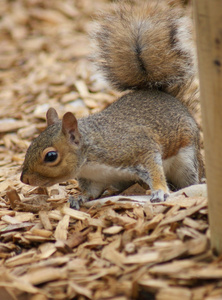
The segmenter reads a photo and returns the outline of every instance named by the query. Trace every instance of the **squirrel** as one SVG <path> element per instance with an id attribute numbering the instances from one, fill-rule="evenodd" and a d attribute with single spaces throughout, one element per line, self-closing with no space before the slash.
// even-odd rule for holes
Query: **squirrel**
<path id="1" fill-rule="evenodd" d="M 191 20 L 184 15 L 184 11 L 159 1 L 151 1 L 141 6 L 135 6 L 131 4 L 117 5 L 114 9 L 100 15 L 92 35 L 94 43 L 94 61 L 112 86 L 121 90 L 130 90 L 108 107 L 102 111 L 77 120 L 71 112 L 65 113 L 61 121 L 54 107 L 49 109 L 46 114 L 47 128 L 32 142 L 27 151 L 24 162 L 21 177 L 21 181 L 26 184 L 45 187 L 74 178 L 78 180 L 80 189 L 83 193 L 82 200 L 86 201 L 100 197 L 110 186 L 121 192 L 135 182 L 147 184 L 151 190 L 151 202 L 165 201 L 169 194 L 168 182 L 176 189 L 199 183 L 204 176 L 204 166 L 200 148 L 200 138 L 198 126 L 192 114 L 194 110 L 193 104 L 198 98 L 198 91 L 195 50 L 193 44 Z"/>

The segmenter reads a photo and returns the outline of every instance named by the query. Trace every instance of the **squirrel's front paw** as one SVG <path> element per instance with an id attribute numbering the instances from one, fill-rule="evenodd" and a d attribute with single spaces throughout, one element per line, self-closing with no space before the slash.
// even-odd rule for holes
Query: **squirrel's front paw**
<path id="1" fill-rule="evenodd" d="M 156 190 L 152 192 L 150 201 L 151 203 L 164 202 L 167 198 L 169 195 L 169 193 L 165 193 L 163 190 L 159 189 L 160 190 Z"/>
<path id="2" fill-rule="evenodd" d="M 70 196 L 68 200 L 68 201 L 70 204 L 70 208 L 72 208 L 78 210 L 79 210 L 81 206 L 83 203 L 88 201 L 89 200 L 88 197 L 81 195 L 77 196 Z"/>

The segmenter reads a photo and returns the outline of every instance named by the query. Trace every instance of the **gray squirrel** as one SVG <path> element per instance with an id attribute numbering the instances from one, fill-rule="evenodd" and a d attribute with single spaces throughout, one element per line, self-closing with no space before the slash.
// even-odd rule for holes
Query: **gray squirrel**
<path id="1" fill-rule="evenodd" d="M 100 197 L 107 188 L 112 187 L 118 191 L 122 191 L 136 182 L 142 182 L 150 186 L 151 192 L 151 202 L 165 201 L 169 194 L 168 181 L 177 189 L 199 183 L 204 176 L 204 166 L 200 150 L 200 139 L 198 126 L 192 115 L 195 101 L 198 96 L 198 86 L 196 80 L 196 67 L 195 50 L 192 44 L 192 37 L 190 20 L 180 9 L 166 5 L 158 1 L 152 1 L 142 6 L 124 5 L 117 4 L 113 10 L 100 15 L 92 36 L 94 43 L 94 58 L 95 62 L 106 78 L 113 86 L 121 90 L 132 90 L 120 98 L 103 111 L 78 120 L 71 112 L 67 112 L 60 121 L 54 108 L 50 108 L 47 113 L 47 128 L 31 144 L 27 151 L 20 180 L 27 184 L 46 187 L 72 178 L 76 178 L 82 191 L 82 200 L 86 201 Z"/>

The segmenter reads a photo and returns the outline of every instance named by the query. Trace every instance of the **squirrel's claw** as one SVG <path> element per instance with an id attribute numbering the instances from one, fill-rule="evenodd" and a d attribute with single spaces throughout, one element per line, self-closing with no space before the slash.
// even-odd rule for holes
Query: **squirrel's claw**
<path id="1" fill-rule="evenodd" d="M 168 193 L 164 193 L 164 191 L 160 189 L 158 190 L 156 190 L 152 192 L 150 202 L 153 203 L 163 202 L 166 201 L 166 200 L 169 195 Z"/>
<path id="2" fill-rule="evenodd" d="M 70 208 L 72 208 L 78 210 L 79 210 L 83 203 L 87 201 L 89 199 L 84 196 L 80 195 L 78 196 L 70 196 L 68 200 L 68 201 L 70 204 Z"/>
<path id="3" fill-rule="evenodd" d="M 72 208 L 76 210 L 79 210 L 81 205 L 83 204 L 81 203 L 83 203 L 81 199 L 78 198 L 80 197 L 76 197 L 70 196 L 68 200 L 68 201 L 70 204 L 70 208 Z"/>

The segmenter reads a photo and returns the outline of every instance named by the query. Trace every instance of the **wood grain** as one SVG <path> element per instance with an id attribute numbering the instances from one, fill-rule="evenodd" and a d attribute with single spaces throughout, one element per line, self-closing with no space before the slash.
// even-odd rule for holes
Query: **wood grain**
<path id="1" fill-rule="evenodd" d="M 209 205 L 209 212 L 211 235 L 211 242 L 212 246 L 218 253 L 222 254 L 222 234 L 221 230 L 222 226 L 222 153 L 222 71 L 222 0 L 213 0 L 209 1 L 205 0 L 195 0 L 194 5 L 197 42 L 199 69 L 201 100 L 203 123 L 204 139 L 206 163 L 206 170 L 208 187 Z"/>

